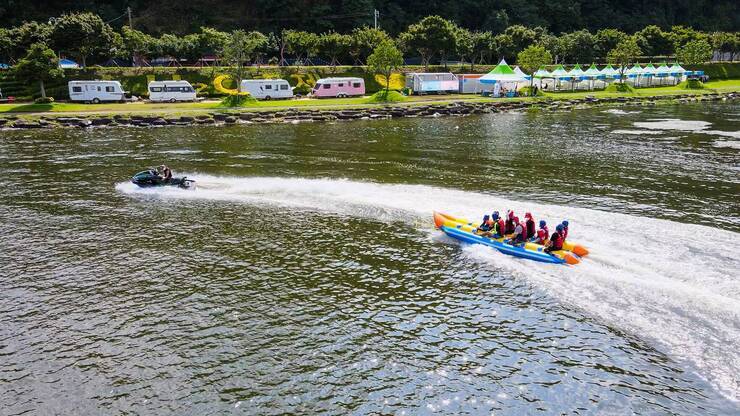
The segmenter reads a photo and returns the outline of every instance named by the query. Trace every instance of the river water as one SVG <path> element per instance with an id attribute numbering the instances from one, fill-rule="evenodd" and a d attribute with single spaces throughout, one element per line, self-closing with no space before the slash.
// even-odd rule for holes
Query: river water
<path id="1" fill-rule="evenodd" d="M 739 414 L 740 405 L 740 105 L 726 102 L 677 106 L 593 108 L 563 113 L 523 112 L 470 117 L 223 127 L 17 131 L 0 131 L 0 414 L 431 414 Z M 476 218 L 485 212 L 510 209 L 555 223 L 566 218 L 571 222 L 570 238 L 588 247 L 592 254 L 577 266 L 544 265 L 504 256 L 485 247 L 461 245 L 433 230 L 432 210 Z M 163 162 L 197 181 L 197 190 L 139 189 L 126 181 L 136 170 Z"/>

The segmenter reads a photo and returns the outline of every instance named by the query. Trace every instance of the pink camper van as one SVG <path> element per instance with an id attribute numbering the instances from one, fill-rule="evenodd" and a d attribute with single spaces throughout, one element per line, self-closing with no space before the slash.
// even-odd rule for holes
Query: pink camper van
<path id="1" fill-rule="evenodd" d="M 311 93 L 313 97 L 321 98 L 328 97 L 338 97 L 338 98 L 354 96 L 360 96 L 365 94 L 365 86 L 363 78 L 345 77 L 340 77 L 338 78 L 329 78 L 319 79 L 316 84 Z"/>

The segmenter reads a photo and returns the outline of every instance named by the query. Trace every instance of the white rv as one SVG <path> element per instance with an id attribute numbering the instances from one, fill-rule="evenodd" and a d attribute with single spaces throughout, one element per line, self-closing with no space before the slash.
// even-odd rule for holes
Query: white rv
<path id="1" fill-rule="evenodd" d="M 152 81 L 148 83 L 149 100 L 155 102 L 162 102 L 166 101 L 170 102 L 185 101 L 196 101 L 196 91 L 188 81 L 179 80 L 177 81 Z"/>
<path id="2" fill-rule="evenodd" d="M 257 99 L 262 99 L 266 100 L 282 98 L 293 98 L 293 90 L 290 86 L 287 80 L 281 79 L 253 79 L 249 80 L 241 80 L 241 91 L 250 93 L 251 96 Z"/>
<path id="3" fill-rule="evenodd" d="M 71 101 L 79 101 L 97 103 L 105 101 L 125 101 L 125 93 L 119 81 L 99 80 L 93 81 L 71 81 L 68 83 L 69 95 Z"/>

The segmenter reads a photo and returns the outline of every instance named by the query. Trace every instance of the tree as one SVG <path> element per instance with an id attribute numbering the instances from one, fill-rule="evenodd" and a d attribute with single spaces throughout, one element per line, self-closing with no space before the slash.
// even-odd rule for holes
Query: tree
<path id="1" fill-rule="evenodd" d="M 125 25 L 122 29 L 122 37 L 123 49 L 127 55 L 132 58 L 134 65 L 139 65 L 142 57 L 145 58 L 151 57 L 157 50 L 157 39 L 140 31 L 132 29 Z"/>
<path id="2" fill-rule="evenodd" d="M 447 54 L 454 51 L 456 46 L 455 31 L 455 25 L 451 22 L 437 15 L 425 17 L 419 22 L 408 27 L 407 31 L 401 34 L 399 38 L 400 42 L 405 50 L 410 52 L 412 51 L 419 54 L 426 69 L 434 55 L 439 54 L 442 62 L 446 63 Z"/>
<path id="3" fill-rule="evenodd" d="M 339 58 L 343 58 L 348 54 L 352 44 L 352 38 L 350 35 L 340 34 L 335 32 L 323 33 L 319 38 L 318 47 L 319 54 L 324 55 L 330 62 L 330 66 L 335 67 L 339 62 Z"/>
<path id="4" fill-rule="evenodd" d="M 646 56 L 654 56 L 669 55 L 673 53 L 673 45 L 668 33 L 662 31 L 661 28 L 655 25 L 649 25 L 634 34 L 636 42 Z"/>
<path id="5" fill-rule="evenodd" d="M 620 75 L 620 81 L 623 81 L 624 77 L 624 73 L 629 65 L 633 62 L 635 58 L 643 53 L 634 38 L 627 38 L 621 42 L 613 49 L 608 53 L 607 58 L 609 62 L 618 66 Z"/>
<path id="6" fill-rule="evenodd" d="M 594 37 L 595 43 L 595 48 L 597 56 L 601 58 L 606 58 L 608 52 L 615 48 L 618 44 L 626 39 L 629 35 L 616 29 L 602 29 L 597 31 Z"/>
<path id="7" fill-rule="evenodd" d="M 240 95 L 241 91 L 241 81 L 244 77 L 245 70 L 244 65 L 250 58 L 256 47 L 258 42 L 255 36 L 249 34 L 243 30 L 236 30 L 230 34 L 229 38 L 223 49 L 223 60 L 229 67 L 229 74 L 237 85 L 237 90 Z"/>
<path id="8" fill-rule="evenodd" d="M 557 43 L 557 53 L 562 61 L 574 63 L 583 62 L 589 62 L 593 60 L 594 56 L 596 39 L 591 33 L 586 30 L 581 30 L 564 34 L 559 37 Z"/>
<path id="9" fill-rule="evenodd" d="M 552 54 L 540 45 L 531 45 L 517 55 L 517 62 L 522 69 L 528 74 L 532 74 L 541 67 L 552 63 Z M 531 76 L 530 88 L 533 87 L 534 81 L 534 76 Z"/>
<path id="10" fill-rule="evenodd" d="M 0 28 L 0 59 L 7 59 L 9 62 L 13 47 L 13 41 L 9 30 L 4 28 Z"/>
<path id="11" fill-rule="evenodd" d="M 471 66 L 471 70 L 473 70 L 475 57 L 474 44 L 474 34 L 467 29 L 456 26 L 456 31 L 455 35 L 456 43 L 456 51 L 462 62 L 465 62 L 466 59 L 470 59 Z"/>
<path id="12" fill-rule="evenodd" d="M 737 33 L 727 32 L 716 32 L 710 35 L 712 45 L 715 50 L 720 52 L 722 55 L 721 60 L 725 54 L 729 54 L 729 61 L 733 61 L 738 48 L 738 41 L 740 40 Z"/>
<path id="13" fill-rule="evenodd" d="M 157 40 L 156 55 L 166 57 L 171 57 L 177 59 L 184 55 L 183 52 L 184 48 L 183 40 L 181 37 L 171 34 L 164 34 Z"/>
<path id="14" fill-rule="evenodd" d="M 200 26 L 199 43 L 199 49 L 201 54 L 212 54 L 217 56 L 221 54 L 230 37 L 229 33 L 220 31 L 209 27 Z"/>
<path id="15" fill-rule="evenodd" d="M 55 53 L 44 44 L 40 43 L 35 43 L 30 47 L 26 56 L 18 61 L 12 70 L 17 79 L 29 82 L 38 82 L 40 90 L 41 97 L 46 99 L 45 82 L 64 77 L 64 72 L 59 67 L 59 60 Z"/>
<path id="16" fill-rule="evenodd" d="M 473 59 L 471 62 L 471 68 L 476 58 L 478 63 L 484 63 L 490 61 L 493 49 L 494 37 L 491 32 L 477 32 L 473 34 Z"/>
<path id="17" fill-rule="evenodd" d="M 50 35 L 50 40 L 55 49 L 69 54 L 76 57 L 80 60 L 82 67 L 86 66 L 87 58 L 94 55 L 113 55 L 114 30 L 97 15 L 92 13 L 74 13 L 62 15 L 54 21 Z"/>
<path id="18" fill-rule="evenodd" d="M 703 40 L 708 41 L 706 34 L 684 26 L 672 26 L 670 31 L 667 35 L 668 39 L 672 42 L 673 50 L 677 51 L 690 42 L 697 40 Z"/>
<path id="19" fill-rule="evenodd" d="M 384 41 L 390 39 L 389 35 L 385 31 L 364 26 L 364 27 L 352 29 L 351 38 L 351 44 L 349 52 L 355 63 L 360 63 L 365 62 L 367 58 L 372 52 L 375 47 Z"/>
<path id="20" fill-rule="evenodd" d="M 31 45 L 38 43 L 47 44 L 51 28 L 49 25 L 35 22 L 25 22 L 21 25 L 10 29 L 9 34 L 12 41 L 11 59 L 17 59 L 25 55 L 30 49 Z"/>
<path id="21" fill-rule="evenodd" d="M 713 54 L 713 48 L 705 39 L 690 41 L 679 49 L 676 54 L 680 63 L 691 65 L 696 65 L 704 63 L 710 60 Z"/>
<path id="22" fill-rule="evenodd" d="M 510 41 L 507 47 L 506 56 L 508 56 L 510 60 L 514 60 L 519 53 L 527 47 L 538 42 L 540 39 L 541 34 L 546 33 L 542 28 L 538 28 L 538 30 L 533 29 L 520 25 L 514 25 L 506 28 L 503 35 L 508 35 L 507 41 Z"/>
<path id="23" fill-rule="evenodd" d="M 319 36 L 313 33 L 303 31 L 287 30 L 285 33 L 285 43 L 287 52 L 291 54 L 296 58 L 296 62 L 299 62 L 305 56 L 306 60 L 310 63 L 310 58 L 318 51 Z"/>
<path id="24" fill-rule="evenodd" d="M 388 94 L 391 76 L 394 70 L 395 70 L 402 66 L 404 62 L 402 54 L 398 49 L 392 40 L 385 40 L 376 47 L 371 55 L 368 57 L 367 64 L 371 71 L 383 75 L 386 83 L 385 90 L 386 98 Z"/>

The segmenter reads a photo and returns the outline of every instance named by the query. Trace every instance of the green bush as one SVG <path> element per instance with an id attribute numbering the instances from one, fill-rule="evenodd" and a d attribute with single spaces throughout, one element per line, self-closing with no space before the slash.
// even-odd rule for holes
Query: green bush
<path id="1" fill-rule="evenodd" d="M 740 78 L 740 63 L 713 63 L 711 64 L 691 65 L 687 65 L 686 69 L 691 71 L 700 70 L 710 77 L 710 80 L 736 79 Z"/>
<path id="2" fill-rule="evenodd" d="M 239 107 L 248 106 L 256 102 L 257 100 L 251 96 L 245 95 L 231 95 L 224 97 L 221 101 L 220 106 L 225 107 Z"/>
<path id="3" fill-rule="evenodd" d="M 634 88 L 628 84 L 627 83 L 613 82 L 604 90 L 608 92 L 630 93 L 634 93 Z"/>
<path id="4" fill-rule="evenodd" d="M 700 80 L 696 79 L 689 79 L 689 80 L 681 82 L 679 85 L 680 88 L 685 89 L 704 89 L 705 87 L 703 83 Z"/>
<path id="5" fill-rule="evenodd" d="M 401 102 L 407 99 L 404 95 L 399 92 L 394 90 L 389 90 L 386 94 L 386 90 L 381 91 L 377 92 L 370 97 L 367 102 L 373 103 L 392 102 Z"/>

